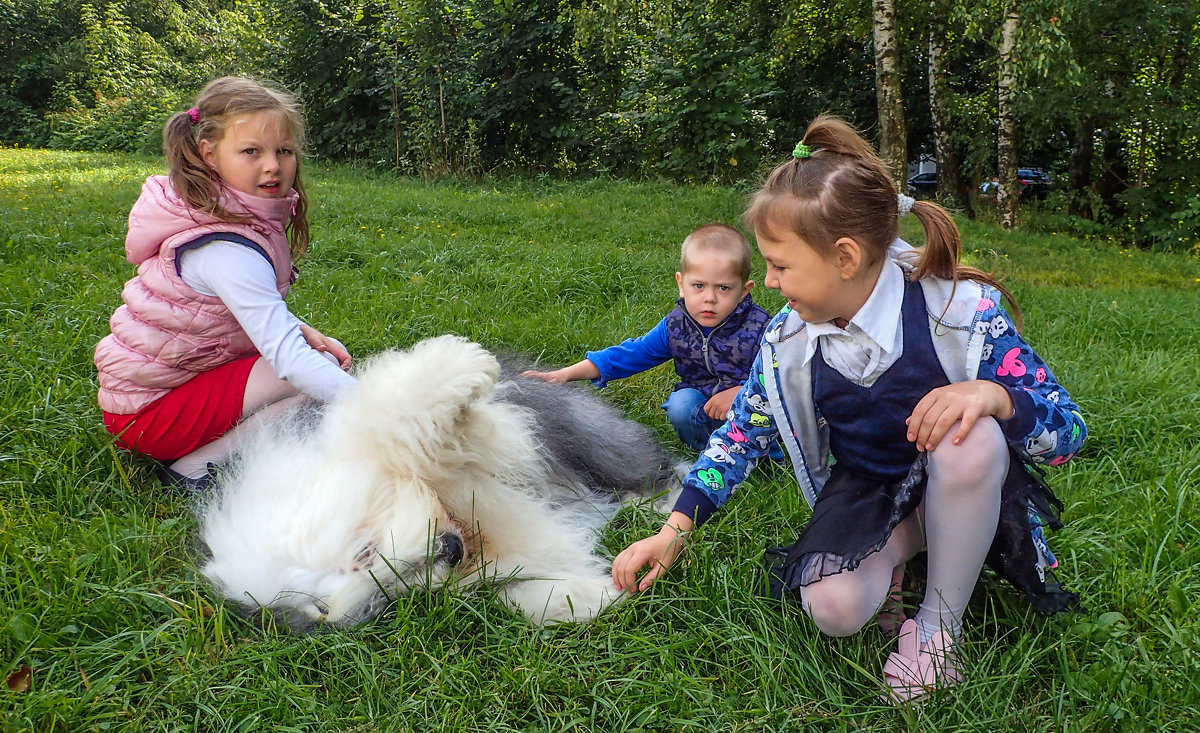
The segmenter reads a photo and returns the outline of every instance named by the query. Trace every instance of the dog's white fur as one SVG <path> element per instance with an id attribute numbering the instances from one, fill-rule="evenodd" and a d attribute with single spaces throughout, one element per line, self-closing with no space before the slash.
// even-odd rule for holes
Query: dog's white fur
<path id="1" fill-rule="evenodd" d="M 359 384 L 328 405 L 321 416 L 303 415 L 263 432 L 222 477 L 220 491 L 200 509 L 200 534 L 208 556 L 201 572 L 228 598 L 248 608 L 266 608 L 298 629 L 320 620 L 340 625 L 357 623 L 377 615 L 398 592 L 441 585 L 457 575 L 462 581 L 494 580 L 501 598 L 536 623 L 589 619 L 616 598 L 607 561 L 593 553 L 597 531 L 620 507 L 611 491 L 607 497 L 549 457 L 533 411 L 496 395 L 500 368 L 496 358 L 480 346 L 455 337 L 442 337 L 418 343 L 411 351 L 380 354 L 359 371 Z M 662 488 L 661 477 L 647 476 L 643 490 Z M 467 557 L 456 563 L 455 543 L 462 540 Z"/>

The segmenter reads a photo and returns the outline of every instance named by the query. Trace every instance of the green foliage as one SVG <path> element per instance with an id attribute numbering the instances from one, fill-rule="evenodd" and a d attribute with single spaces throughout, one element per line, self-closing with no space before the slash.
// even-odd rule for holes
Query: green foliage
<path id="1" fill-rule="evenodd" d="M 63 149 L 162 153 L 162 130 L 168 116 L 187 104 L 187 100 L 175 93 L 162 90 L 157 92 L 141 94 L 133 98 L 127 97 L 112 99 L 97 95 L 90 107 L 71 98 L 72 105 L 62 111 L 50 115 L 49 147 Z"/>
<path id="2" fill-rule="evenodd" d="M 185 107 L 206 80 L 225 74 L 255 75 L 298 92 L 307 106 L 312 154 L 431 177 L 503 171 L 576 177 L 605 176 L 662 177 L 677 181 L 753 181 L 787 153 L 814 115 L 828 111 L 844 116 L 870 136 L 878 126 L 868 0 L 736 0 L 719 3 L 709 0 L 349 0 L 0 0 L 0 138 L 0 143 L 94 149 L 154 151 L 159 123 L 168 112 Z M 1187 248 L 1195 236 L 1188 211 L 1200 188 L 1200 41 L 1195 2 L 1142 0 L 1124 3 L 1022 1 L 1015 100 L 1021 165 L 1046 168 L 1069 194 L 1041 204 L 1059 207 L 1083 229 L 1100 227 L 1155 248 Z M 910 160 L 933 151 L 928 108 L 927 31 L 932 13 L 946 24 L 947 103 L 962 173 L 972 191 L 995 176 L 997 37 L 1003 2 L 903 0 L 897 8 Z"/>
<path id="3" fill-rule="evenodd" d="M 390 109 L 390 101 L 381 82 L 385 67 L 384 50 L 372 34 L 372 26 L 380 22 L 380 8 L 373 2 L 325 3 L 320 0 L 288 0 L 275 18 L 283 38 L 276 52 L 279 74 L 283 82 L 301 96 L 305 104 L 309 144 L 314 153 L 332 158 L 353 158 L 381 161 L 390 159 L 387 132 L 391 126 L 383 127 Z"/>
<path id="4" fill-rule="evenodd" d="M 1200 124 L 1194 110 L 1200 98 L 1200 40 L 1195 32 L 1200 20 L 1195 3 L 1140 1 L 1120 5 L 1040 2 L 1024 5 L 1025 21 L 1026 73 L 1021 96 L 1024 147 L 1073 177 L 1075 211 L 1108 224 L 1147 247 L 1189 249 L 1195 246 L 1195 226 L 1186 212 L 1200 191 L 1200 168 L 1195 163 L 1200 152 Z M 1095 144 L 1096 158 L 1088 160 L 1090 175 L 1070 170 L 1081 150 Z"/>
<path id="5" fill-rule="evenodd" d="M 735 180 L 757 167 L 769 141 L 765 106 L 771 94 L 765 74 L 758 60 L 757 40 L 748 34 L 753 25 L 748 2 L 736 7 L 679 3 L 672 10 L 670 23 L 658 29 L 655 46 L 661 52 L 649 54 L 641 77 L 642 85 L 626 90 L 625 99 L 630 102 L 643 101 L 646 106 L 629 114 L 635 125 L 640 126 L 655 170 L 673 179 L 701 178 L 722 181 Z"/>

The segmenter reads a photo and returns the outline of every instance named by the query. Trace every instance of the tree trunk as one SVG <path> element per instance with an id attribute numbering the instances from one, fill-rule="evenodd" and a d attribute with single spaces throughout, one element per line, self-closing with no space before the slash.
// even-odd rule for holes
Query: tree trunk
<path id="1" fill-rule="evenodd" d="M 1070 193 L 1069 206 L 1069 214 L 1089 219 L 1094 217 L 1090 202 L 1090 197 L 1096 121 L 1090 117 L 1080 122 L 1074 130 L 1067 187 Z"/>
<path id="2" fill-rule="evenodd" d="M 939 0 L 931 0 L 931 21 L 929 31 L 929 57 L 928 67 L 930 111 L 934 136 L 938 191 L 951 207 L 965 211 L 970 218 L 974 218 L 969 197 L 961 179 L 958 155 L 952 140 L 952 122 L 948 107 L 949 88 L 942 62 L 945 45 L 945 25 Z"/>
<path id="3" fill-rule="evenodd" d="M 899 68 L 899 52 L 896 30 L 895 0 L 873 0 L 873 33 L 875 57 L 877 102 L 880 131 L 880 156 L 899 186 L 904 186 L 907 160 L 906 137 Z"/>
<path id="4" fill-rule="evenodd" d="M 1000 224 L 1005 229 L 1010 229 L 1016 224 L 1018 199 L 1016 127 L 1012 99 L 1015 82 L 1015 46 L 1020 17 L 1019 0 L 1009 0 L 1010 4 L 1006 10 L 999 53 L 1000 66 L 999 71 L 997 108 L 999 125 L 997 144 L 999 189 L 997 197 L 997 207 Z"/>
<path id="5" fill-rule="evenodd" d="M 1104 210 L 1112 221 L 1124 216 L 1124 205 L 1116 196 L 1128 189 L 1128 172 L 1125 160 L 1125 144 L 1120 130 L 1109 129 L 1102 132 L 1103 143 L 1101 157 L 1102 168 L 1096 182 L 1096 189 Z"/>

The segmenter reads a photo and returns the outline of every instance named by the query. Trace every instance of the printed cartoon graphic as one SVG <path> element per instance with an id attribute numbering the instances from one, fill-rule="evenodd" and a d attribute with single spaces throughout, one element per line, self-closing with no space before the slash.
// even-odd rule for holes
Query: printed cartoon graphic
<path id="1" fill-rule="evenodd" d="M 985 361 L 989 361 L 992 356 L 994 348 L 994 344 L 990 343 L 985 343 L 983 347 L 982 354 L 982 359 Z"/>
<path id="2" fill-rule="evenodd" d="M 1047 370 L 1043 367 L 1038 367 L 1035 371 L 1035 378 L 1036 382 L 1040 384 L 1045 382 L 1047 377 Z"/>
<path id="3" fill-rule="evenodd" d="M 709 468 L 698 471 L 696 475 L 702 481 L 709 487 L 715 490 L 720 490 L 724 488 L 724 477 L 718 470 Z"/>
<path id="4" fill-rule="evenodd" d="M 753 410 L 764 414 L 769 412 L 769 407 L 767 401 L 762 395 L 756 394 L 751 394 L 746 399 L 746 404 Z"/>
<path id="5" fill-rule="evenodd" d="M 716 440 L 705 450 L 703 455 L 717 463 L 732 464 L 733 460 L 729 452 L 728 447 Z"/>
<path id="6" fill-rule="evenodd" d="M 1001 365 L 997 369 L 997 376 L 1011 376 L 1015 378 L 1019 378 L 1023 376 L 1028 372 L 1025 363 L 1018 358 L 1021 351 L 1019 347 L 1013 347 L 1003 356 Z"/>
<path id="7" fill-rule="evenodd" d="M 728 437 L 737 443 L 743 443 L 748 442 L 748 438 L 743 434 L 733 421 L 728 422 L 729 428 L 727 432 Z"/>
<path id="8" fill-rule="evenodd" d="M 989 333 L 993 339 L 998 338 L 1009 330 L 1009 326 L 1007 321 L 1002 315 L 997 315 L 991 320 L 989 327 Z"/>
<path id="9" fill-rule="evenodd" d="M 750 415 L 750 425 L 757 427 L 765 427 L 769 425 L 769 419 L 767 415 L 755 412 Z"/>
<path id="10" fill-rule="evenodd" d="M 1050 431 L 1043 427 L 1042 432 L 1026 438 L 1025 444 L 1026 450 L 1030 455 L 1040 455 L 1054 451 L 1057 446 L 1058 439 L 1058 435 L 1057 431 Z"/>

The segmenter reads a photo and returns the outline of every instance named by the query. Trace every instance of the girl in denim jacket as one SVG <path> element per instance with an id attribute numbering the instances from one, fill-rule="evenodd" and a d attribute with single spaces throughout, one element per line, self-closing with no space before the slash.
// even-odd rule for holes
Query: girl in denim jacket
<path id="1" fill-rule="evenodd" d="M 892 702 L 903 702 L 962 680 L 962 662 L 955 650 L 965 608 L 985 561 L 1021 589 L 1040 611 L 1069 609 L 1076 597 L 1059 588 L 1050 569 L 1056 565 L 1040 527 L 1057 527 L 1057 502 L 1031 464 L 1059 465 L 1075 455 L 1087 433 L 1077 407 L 998 304 L 1007 296 L 1019 321 L 1017 304 L 993 276 L 959 263 L 960 235 L 947 213 L 936 204 L 899 197 L 888 173 L 868 143 L 841 119 L 824 116 L 813 121 L 791 159 L 774 169 L 745 214 L 767 264 L 766 285 L 787 297 L 788 305 L 768 324 L 759 355 L 724 424 L 716 432 L 685 481 L 683 494 L 661 532 L 631 545 L 613 561 L 614 585 L 628 591 L 644 590 L 670 566 L 682 548 L 681 535 L 706 520 L 737 489 L 774 440 L 779 439 L 790 456 L 801 491 L 812 508 L 810 521 L 793 546 L 771 549 L 773 593 L 795 593 L 820 630 L 832 636 L 852 635 L 877 615 L 886 632 L 899 624 L 897 648 L 884 664 L 884 684 Z M 906 563 L 922 550 L 928 553 L 926 593 L 913 619 L 905 618 L 898 594 Z M 898 239 L 898 217 L 911 211 L 923 224 L 927 246 L 915 250 Z"/>

